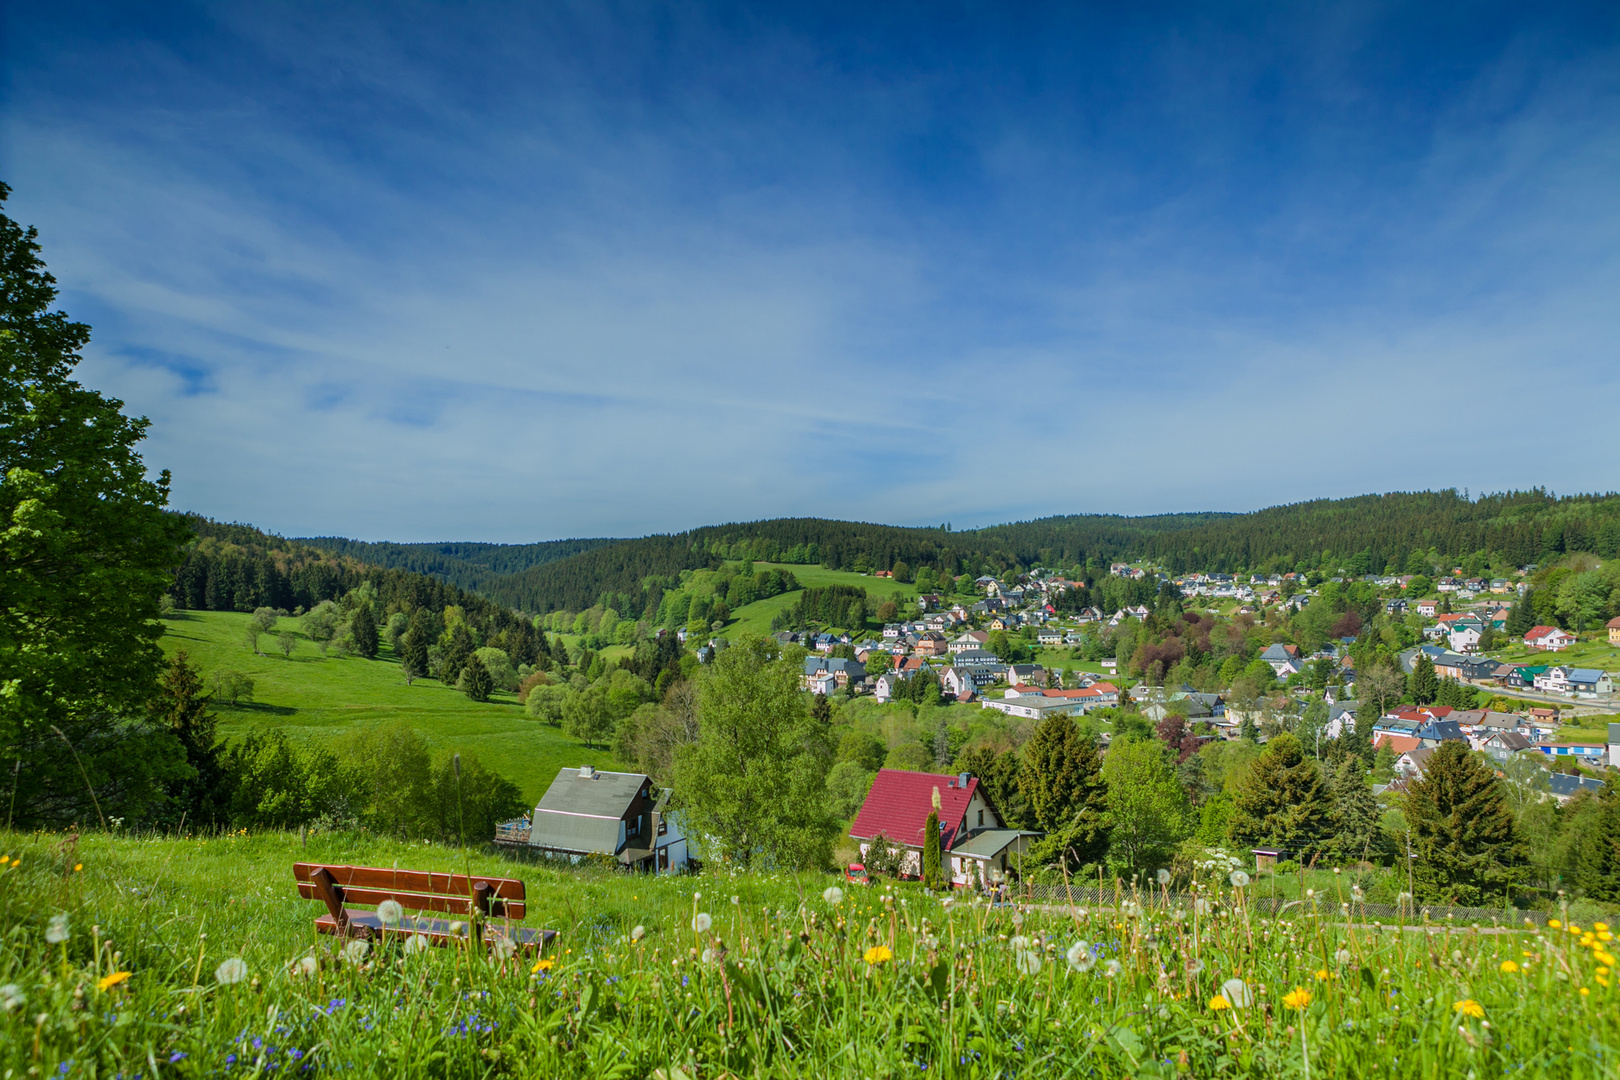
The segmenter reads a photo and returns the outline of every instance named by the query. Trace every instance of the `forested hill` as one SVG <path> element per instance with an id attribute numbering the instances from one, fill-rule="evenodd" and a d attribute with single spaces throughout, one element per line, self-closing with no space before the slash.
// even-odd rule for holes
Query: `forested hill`
<path id="1" fill-rule="evenodd" d="M 1547 561 L 1569 551 L 1591 551 L 1605 558 L 1620 555 L 1620 494 L 1555 496 L 1540 489 L 1472 498 L 1454 490 L 1361 496 L 1284 505 L 1244 514 L 1208 512 L 1140 517 L 1070 515 L 961 531 L 799 518 L 711 526 L 684 533 L 620 541 L 488 581 L 480 591 L 504 604 L 527 611 L 583 610 L 598 602 L 622 612 L 655 610 L 661 591 L 674 585 L 681 570 L 714 567 L 723 559 L 805 563 L 856 571 L 928 566 L 951 573 L 996 573 L 1038 565 L 1080 569 L 1089 576 L 1106 572 L 1109 562 L 1148 559 L 1176 572 L 1305 569 L 1375 572 L 1422 562 L 1416 555 L 1516 565 Z"/>
<path id="2" fill-rule="evenodd" d="M 530 621 L 502 604 L 433 576 L 402 569 L 371 565 L 240 524 L 216 522 L 201 516 L 187 513 L 184 517 L 197 537 L 177 570 L 169 594 L 178 609 L 250 612 L 262 607 L 306 611 L 327 600 L 346 604 L 352 590 L 367 588 L 382 607 L 403 611 L 423 610 L 440 616 L 447 607 L 456 606 L 485 642 L 501 642 L 515 659 L 538 648 L 540 641 Z"/>
<path id="3" fill-rule="evenodd" d="M 371 565 L 429 575 L 467 590 L 483 592 L 493 578 L 510 576 L 531 568 L 620 542 L 612 538 L 571 539 L 523 544 L 504 544 L 472 542 L 413 543 L 367 542 L 335 537 L 297 538 L 295 542 Z"/>

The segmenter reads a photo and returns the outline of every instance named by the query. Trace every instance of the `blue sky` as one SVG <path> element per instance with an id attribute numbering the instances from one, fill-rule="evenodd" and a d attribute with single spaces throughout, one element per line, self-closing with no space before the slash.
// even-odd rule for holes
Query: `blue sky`
<path id="1" fill-rule="evenodd" d="M 16 189 L 6 212 L 38 227 L 67 311 L 96 328 L 82 376 L 154 420 L 146 460 L 174 472 L 176 505 L 286 533 L 414 540 L 626 535 L 786 514 L 967 526 L 1060 513 L 1246 509 L 1314 497 L 1422 487 L 1612 489 L 1620 391 L 1620 18 L 1614 5 L 819 5 L 399 4 L 84 5 L 69 2 L 5 7 L 0 175 Z"/>

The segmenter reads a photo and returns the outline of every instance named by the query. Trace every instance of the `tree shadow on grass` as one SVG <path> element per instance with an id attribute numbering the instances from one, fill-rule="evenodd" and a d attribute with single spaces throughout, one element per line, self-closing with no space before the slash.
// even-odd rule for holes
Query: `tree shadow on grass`
<path id="1" fill-rule="evenodd" d="M 258 715 L 289 716 L 296 714 L 299 710 L 295 707 L 271 705 L 262 703 L 240 702 L 234 704 L 227 702 L 218 702 L 214 707 L 222 713 L 237 712 Z"/>

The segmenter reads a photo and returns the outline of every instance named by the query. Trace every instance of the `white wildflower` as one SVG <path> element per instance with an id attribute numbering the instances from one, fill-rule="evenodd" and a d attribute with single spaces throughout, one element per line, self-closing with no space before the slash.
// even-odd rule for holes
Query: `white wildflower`
<path id="1" fill-rule="evenodd" d="M 1104 964 L 1103 973 L 1105 977 L 1112 978 L 1118 976 L 1122 970 L 1122 964 L 1117 960 L 1111 959 Z"/>
<path id="2" fill-rule="evenodd" d="M 730 899 L 731 904 L 735 906 L 740 905 L 740 897 L 737 895 L 732 895 Z"/>
<path id="3" fill-rule="evenodd" d="M 844 896 L 843 890 L 837 886 L 830 886 L 822 892 L 823 900 L 830 905 L 836 906 L 843 900 Z"/>
<path id="4" fill-rule="evenodd" d="M 1027 949 L 1031 943 L 1029 938 L 1021 935 L 1018 935 L 1011 938 L 1009 945 L 1015 952 Z"/>
<path id="5" fill-rule="evenodd" d="M 1221 989 L 1222 994 L 1233 1008 L 1245 1008 L 1253 1005 L 1253 996 L 1248 986 L 1242 979 L 1232 978 L 1223 983 Z"/>
<path id="6" fill-rule="evenodd" d="M 1202 898 L 1197 898 L 1194 903 L 1194 910 L 1197 915 L 1209 915 L 1212 909 L 1210 903 Z"/>
<path id="7" fill-rule="evenodd" d="M 1197 975 L 1201 974 L 1205 967 L 1204 962 L 1198 958 L 1194 958 L 1186 961 L 1184 965 L 1184 969 L 1187 975 L 1196 977 Z"/>
<path id="8" fill-rule="evenodd" d="M 1081 940 L 1072 944 L 1065 954 L 1070 968 L 1078 972 L 1087 972 L 1096 964 L 1096 959 L 1088 942 Z"/>
<path id="9" fill-rule="evenodd" d="M 343 958 L 351 963 L 358 964 L 364 961 L 370 950 L 370 946 L 368 942 L 361 940 L 355 940 L 349 942 L 343 949 Z"/>
<path id="10" fill-rule="evenodd" d="M 705 948 L 702 952 L 700 960 L 703 964 L 707 965 L 713 962 L 714 956 L 713 950 L 709 948 Z"/>
<path id="11" fill-rule="evenodd" d="M 8 1013 L 20 1007 L 26 1003 L 26 996 L 20 986 L 14 983 L 0 985 L 0 1009 Z"/>
<path id="12" fill-rule="evenodd" d="M 1250 876 L 1245 872 L 1241 870 L 1233 870 L 1228 877 L 1233 887 L 1242 888 L 1250 884 Z"/>
<path id="13" fill-rule="evenodd" d="M 293 960 L 288 967 L 289 975 L 295 978 L 309 978 L 317 974 L 319 965 L 317 958 L 313 956 L 305 956 Z"/>
<path id="14" fill-rule="evenodd" d="M 451 936 L 463 936 L 466 932 L 467 928 L 465 923 L 459 921 L 453 921 L 450 925 L 448 929 Z"/>
<path id="15" fill-rule="evenodd" d="M 1016 961 L 1017 970 L 1023 975 L 1035 975 L 1040 971 L 1042 964 L 1042 959 L 1039 953 L 1032 951 L 1023 951 L 1018 954 Z"/>
<path id="16" fill-rule="evenodd" d="M 632 941 L 639 941 L 643 939 L 646 933 L 645 927 L 639 924 L 632 929 L 630 936 Z"/>
<path id="17" fill-rule="evenodd" d="M 495 937 L 491 943 L 491 951 L 499 960 L 506 960 L 515 955 L 517 948 L 516 942 L 510 937 L 503 934 Z"/>
<path id="18" fill-rule="evenodd" d="M 385 925 L 391 926 L 398 925 L 404 917 L 404 907 L 395 900 L 385 900 L 377 907 L 377 914 L 381 922 Z"/>
<path id="19" fill-rule="evenodd" d="M 248 976 L 248 967 L 244 960 L 234 957 L 223 961 L 217 966 L 215 973 L 216 983 L 223 985 L 231 985 L 242 982 Z"/>
<path id="20" fill-rule="evenodd" d="M 408 935 L 402 950 L 408 955 L 413 955 L 425 952 L 430 946 L 430 940 L 426 935 L 418 933 Z"/>
<path id="21" fill-rule="evenodd" d="M 707 912 L 699 912 L 694 917 L 692 924 L 694 932 L 700 934 L 708 932 L 712 925 L 712 918 Z"/>
<path id="22" fill-rule="evenodd" d="M 1157 872 L 1157 881 L 1162 886 L 1168 886 L 1171 881 L 1171 875 L 1169 871 L 1161 868 Z"/>
<path id="23" fill-rule="evenodd" d="M 1345 949 L 1341 949 L 1336 952 L 1335 957 L 1336 961 L 1342 965 L 1347 964 L 1351 961 L 1352 957 L 1351 953 Z"/>
<path id="24" fill-rule="evenodd" d="M 46 942 L 53 944 L 59 944 L 68 940 L 71 935 L 68 916 L 64 913 L 50 917 L 45 934 Z"/>

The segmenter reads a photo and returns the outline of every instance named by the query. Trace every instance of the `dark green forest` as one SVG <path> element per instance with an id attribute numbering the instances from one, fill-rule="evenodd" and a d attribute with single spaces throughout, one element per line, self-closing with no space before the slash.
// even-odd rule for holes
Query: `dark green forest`
<path id="1" fill-rule="evenodd" d="M 335 537 L 293 538 L 295 542 L 364 564 L 430 575 L 469 591 L 481 591 L 494 579 L 515 574 L 530 568 L 620 542 L 612 538 L 580 538 L 524 544 L 505 544 L 474 542 L 405 543 L 359 541 Z"/>
<path id="2" fill-rule="evenodd" d="M 663 589 L 683 570 L 714 568 L 725 559 L 806 563 L 847 571 L 932 567 L 937 573 L 1000 574 L 1039 565 L 1076 570 L 1094 580 L 1114 561 L 1148 559 L 1173 572 L 1204 570 L 1213 572 L 1315 570 L 1367 573 L 1405 569 L 1415 555 L 1519 566 L 1582 550 L 1608 558 L 1620 553 L 1620 495 L 1556 496 L 1540 489 L 1471 498 L 1455 490 L 1374 495 L 1290 504 L 1245 514 L 1197 513 L 1130 518 L 1111 515 L 1070 515 L 961 531 L 799 518 L 722 525 L 613 543 L 484 581 L 478 591 L 504 604 L 524 611 L 583 610 L 608 598 L 621 611 L 655 610 Z"/>
<path id="3" fill-rule="evenodd" d="M 428 576 L 511 609 L 538 614 L 610 606 L 625 614 L 656 616 L 664 591 L 674 587 L 684 570 L 714 569 L 727 559 L 818 565 L 851 572 L 902 569 L 908 577 L 926 566 L 938 575 L 997 575 L 1038 565 L 1069 570 L 1095 581 L 1116 560 L 1149 560 L 1172 572 L 1199 570 L 1217 572 L 1315 570 L 1366 573 L 1402 570 L 1429 557 L 1481 564 L 1522 566 L 1582 550 L 1607 558 L 1620 553 L 1620 495 L 1557 496 L 1538 489 L 1471 498 L 1454 490 L 1376 495 L 1288 504 L 1245 514 L 1207 512 L 1156 516 L 1069 515 L 960 531 L 805 518 L 726 524 L 626 540 L 584 539 L 522 545 L 364 543 L 331 538 L 277 542 L 330 553 L 352 563 Z M 294 594 L 316 585 L 291 585 L 275 606 L 305 603 Z M 188 598 L 199 588 L 196 568 L 181 571 Z M 317 561 L 303 571 L 307 581 L 332 572 Z M 191 606 L 242 606 L 196 600 Z M 216 533 L 231 527 L 207 523 Z"/>

